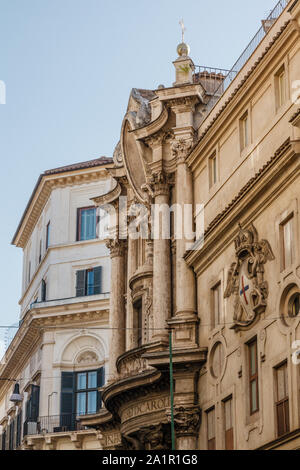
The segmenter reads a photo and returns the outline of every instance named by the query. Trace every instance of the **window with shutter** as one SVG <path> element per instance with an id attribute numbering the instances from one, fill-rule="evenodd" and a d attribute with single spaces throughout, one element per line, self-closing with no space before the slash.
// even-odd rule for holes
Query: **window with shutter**
<path id="1" fill-rule="evenodd" d="M 277 417 L 277 431 L 278 437 L 282 436 L 290 431 L 289 408 L 288 378 L 287 369 L 287 363 L 285 363 L 276 369 L 276 375 L 277 399 L 276 403 Z"/>
<path id="2" fill-rule="evenodd" d="M 16 428 L 17 426 L 16 435 L 16 448 L 19 448 L 21 444 L 22 436 L 21 438 L 22 428 L 22 410 L 18 413 L 17 417 L 17 421 Z"/>
<path id="3" fill-rule="evenodd" d="M 207 446 L 208 450 L 216 450 L 216 445 L 215 424 L 215 408 L 213 408 L 206 412 L 207 422 Z"/>
<path id="4" fill-rule="evenodd" d="M 75 411 L 75 378 L 76 374 L 72 372 L 62 372 L 61 381 L 61 416 L 60 423 L 63 428 L 70 430 L 75 430 L 75 424 L 76 420 Z"/>
<path id="5" fill-rule="evenodd" d="M 95 268 L 94 269 L 94 289 L 93 293 L 94 295 L 101 294 L 102 292 L 102 267 L 100 266 Z"/>
<path id="6" fill-rule="evenodd" d="M 94 295 L 101 294 L 102 292 L 102 267 L 100 266 L 95 268 L 81 271 L 77 271 L 76 276 L 76 296 L 78 297 Z"/>
<path id="7" fill-rule="evenodd" d="M 249 384 L 250 406 L 250 414 L 252 415 L 259 411 L 259 392 L 258 373 L 258 369 L 257 346 L 257 340 L 256 338 L 248 344 L 248 348 L 249 370 Z"/>
<path id="8" fill-rule="evenodd" d="M 229 398 L 225 400 L 223 405 L 224 407 L 224 417 L 225 439 L 225 449 L 228 450 L 232 450 L 234 449 L 233 436 L 233 422 L 232 397 L 229 397 Z"/>

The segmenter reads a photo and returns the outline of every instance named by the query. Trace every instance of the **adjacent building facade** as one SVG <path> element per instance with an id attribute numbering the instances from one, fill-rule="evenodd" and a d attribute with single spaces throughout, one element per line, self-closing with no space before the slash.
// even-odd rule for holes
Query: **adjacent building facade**
<path id="1" fill-rule="evenodd" d="M 174 417 L 177 449 L 217 449 L 300 448 L 300 384 L 298 352 L 299 346 L 300 260 L 299 256 L 300 140 L 299 80 L 300 76 L 300 2 L 295 0 L 278 4 L 236 66 L 229 74 L 216 70 L 195 67 L 186 44 L 178 46 L 178 58 L 174 62 L 176 78 L 172 88 L 159 87 L 156 91 L 132 90 L 111 172 L 115 181 L 111 192 L 94 199 L 96 206 L 111 205 L 120 216 L 109 242 L 112 280 L 110 312 L 110 327 L 119 326 L 111 332 L 109 365 L 112 376 L 101 394 L 106 407 L 94 415 L 82 417 L 82 424 L 99 430 L 103 436 L 103 447 L 107 449 L 170 449 L 169 331 L 172 333 L 175 398 Z M 128 223 L 134 220 L 131 205 L 147 208 L 149 235 L 124 237 L 123 199 L 127 197 Z M 189 232 L 177 237 L 178 219 L 164 210 L 175 203 L 180 208 L 191 207 L 196 238 Z M 170 236 L 165 236 L 159 214 L 170 229 Z M 204 224 L 204 240 L 201 235 Z"/>
<path id="2" fill-rule="evenodd" d="M 94 206 L 92 198 L 109 190 L 112 181 L 107 170 L 113 164 L 111 159 L 103 157 L 94 160 L 47 171 L 40 176 L 13 240 L 14 245 L 24 250 L 22 297 L 20 301 L 20 326 L 3 359 L 0 371 L 0 403 L 1 449 L 101 449 L 98 432 L 84 429 L 77 416 L 97 412 L 102 406 L 100 389 L 105 383 L 109 375 L 108 363 L 110 267 L 108 252 L 104 242 L 105 216 Z M 22 399 L 19 403 L 12 403 L 10 399 L 15 383 L 18 383 Z"/>

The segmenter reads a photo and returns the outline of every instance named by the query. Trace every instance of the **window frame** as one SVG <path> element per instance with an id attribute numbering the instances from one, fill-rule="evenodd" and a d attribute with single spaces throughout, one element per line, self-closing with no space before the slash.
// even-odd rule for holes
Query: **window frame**
<path id="1" fill-rule="evenodd" d="M 208 160 L 209 166 L 209 187 L 210 189 L 214 187 L 217 184 L 218 180 L 218 157 L 216 149 L 210 156 Z"/>
<path id="2" fill-rule="evenodd" d="M 292 267 L 294 263 L 293 259 L 295 254 L 294 239 L 294 212 L 292 212 L 284 220 L 280 222 L 279 227 L 280 235 L 279 233 L 280 239 L 280 249 L 281 257 L 280 255 L 281 273 Z M 286 242 L 285 227 L 290 223 L 290 262 L 291 263 L 287 264 L 286 253 L 287 252 L 286 247 Z"/>
<path id="3" fill-rule="evenodd" d="M 98 409 L 99 392 L 98 388 L 98 371 L 96 368 L 95 370 L 91 370 L 81 371 L 75 372 L 75 388 L 74 392 L 75 396 L 75 410 L 76 416 L 85 416 L 87 415 L 96 413 Z M 96 409 L 93 413 L 88 411 L 89 402 L 88 397 L 89 393 L 93 393 L 96 392 Z M 85 395 L 85 413 L 82 413 L 78 412 L 78 398 L 79 394 L 83 394 L 84 393 Z M 95 373 L 96 375 L 96 386 L 94 387 L 89 388 L 88 386 L 89 374 L 91 373 Z M 85 374 L 85 378 L 86 382 L 85 388 L 83 389 L 78 388 L 78 376 L 84 374 Z"/>
<path id="4" fill-rule="evenodd" d="M 274 79 L 275 77 L 275 92 L 276 108 L 276 112 L 280 110 L 284 105 L 287 101 L 287 72 L 286 65 L 282 64 L 278 71 L 276 73 Z M 283 76 L 283 81 L 282 79 Z"/>
<path id="5" fill-rule="evenodd" d="M 239 121 L 240 135 L 240 149 L 242 153 L 246 148 L 248 148 L 251 142 L 250 131 L 251 133 L 250 126 L 250 114 L 248 110 L 241 116 L 241 117 Z"/>
<path id="6" fill-rule="evenodd" d="M 222 325 L 223 321 L 222 290 L 222 284 L 221 280 L 214 284 L 211 288 L 211 313 L 212 329 L 218 328 L 218 327 Z M 216 304 L 215 299 L 216 301 L 215 295 L 217 291 L 218 293 L 218 322 L 216 322 Z"/>
<path id="7" fill-rule="evenodd" d="M 103 294 L 103 266 L 101 265 L 102 266 L 97 266 L 90 268 L 76 270 L 75 275 L 76 279 L 75 288 L 75 296 L 78 297 L 87 297 L 95 295 L 99 295 Z M 93 288 L 93 293 L 89 293 L 89 289 L 88 278 L 90 272 L 94 272 L 94 283 L 92 284 Z M 84 272 L 84 287 L 78 287 L 78 276 L 80 272 Z M 100 284 L 95 284 L 95 271 L 98 270 L 100 279 Z M 78 291 L 80 289 L 83 291 L 82 295 L 78 295 Z M 95 289 L 99 288 L 99 292 L 95 293 Z"/>
<path id="8" fill-rule="evenodd" d="M 51 222 L 49 221 L 46 226 L 46 246 L 45 244 L 46 251 L 47 251 L 50 245 L 50 234 Z"/>
<path id="9" fill-rule="evenodd" d="M 276 432 L 278 437 L 282 437 L 290 432 L 290 419 L 289 414 L 290 410 L 289 399 L 289 395 L 288 372 L 288 364 L 287 360 L 274 368 L 275 376 L 275 402 L 276 424 Z M 284 375 L 284 384 L 286 395 L 281 399 L 279 399 L 279 378 L 278 371 L 284 367 L 285 370 Z M 279 414 L 280 408 L 283 408 L 283 419 L 284 417 L 283 426 L 283 432 L 280 432 L 279 423 Z"/>
<path id="10" fill-rule="evenodd" d="M 215 406 L 214 406 L 206 410 L 206 427 L 207 445 L 207 450 L 216 450 L 216 411 Z M 212 421 L 214 428 L 214 438 L 213 436 L 210 440 L 209 438 L 210 434 L 209 425 L 209 417 L 210 413 L 213 413 L 213 421 Z"/>
<path id="11" fill-rule="evenodd" d="M 92 205 L 93 206 L 89 206 L 77 208 L 77 228 L 76 241 L 87 241 L 94 240 L 98 238 L 97 230 L 97 226 L 99 221 L 98 209 L 97 207 Z M 81 217 L 83 212 L 92 209 L 95 211 L 95 236 L 94 238 L 90 238 L 82 239 L 81 236 L 81 228 L 82 224 Z"/>
<path id="12" fill-rule="evenodd" d="M 224 424 L 223 429 L 224 427 L 224 436 L 225 450 L 234 450 L 234 423 L 233 402 L 233 396 L 231 395 L 226 398 L 222 400 L 223 410 L 223 414 Z M 231 428 L 227 429 L 226 428 L 226 405 L 229 401 L 231 404 L 230 416 L 231 418 Z M 232 446 L 228 446 L 228 441 L 231 440 Z"/>
<path id="13" fill-rule="evenodd" d="M 250 416 L 254 415 L 260 411 L 259 400 L 259 384 L 258 361 L 258 347 L 257 336 L 247 343 L 248 365 L 249 392 L 249 406 Z M 255 346 L 255 373 L 251 374 L 252 367 L 251 354 L 251 349 L 254 344 Z M 255 410 L 253 406 L 252 388 L 252 384 L 254 381 L 256 384 L 256 399 L 257 407 Z"/>

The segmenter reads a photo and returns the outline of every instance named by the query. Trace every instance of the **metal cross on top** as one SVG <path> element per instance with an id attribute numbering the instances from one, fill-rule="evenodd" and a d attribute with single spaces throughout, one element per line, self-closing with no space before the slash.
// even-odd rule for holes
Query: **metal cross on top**
<path id="1" fill-rule="evenodd" d="M 180 20 L 179 24 L 180 24 L 182 32 L 182 43 L 184 43 L 184 34 L 186 30 L 183 19 L 181 20 Z"/>

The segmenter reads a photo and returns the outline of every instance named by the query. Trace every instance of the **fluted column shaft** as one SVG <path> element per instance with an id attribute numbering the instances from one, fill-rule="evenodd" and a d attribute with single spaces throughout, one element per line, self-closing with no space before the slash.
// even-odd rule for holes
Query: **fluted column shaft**
<path id="1" fill-rule="evenodd" d="M 193 205 L 192 176 L 183 158 L 177 161 L 176 188 L 176 203 L 181 206 L 182 215 L 181 232 L 183 236 L 176 240 L 176 315 L 184 316 L 194 314 L 196 310 L 196 296 L 195 277 L 192 269 L 188 267 L 183 257 L 191 240 L 188 240 L 189 234 L 192 230 L 192 220 L 186 220 L 188 215 L 188 210 L 185 210 L 185 205 L 189 205 L 191 213 Z"/>
<path id="2" fill-rule="evenodd" d="M 170 245 L 170 240 L 163 231 L 163 224 L 166 223 L 165 227 L 170 223 L 169 219 L 169 211 L 166 209 L 169 205 L 169 184 L 155 185 L 154 196 L 154 226 L 153 257 L 153 305 L 154 333 L 153 338 L 157 340 L 165 340 L 167 337 L 167 325 L 166 321 L 171 317 L 171 268 Z M 162 217 L 157 216 L 161 209 Z M 165 214 L 162 208 L 165 207 Z M 168 217 L 167 221 L 165 217 Z"/>
<path id="3" fill-rule="evenodd" d="M 124 241 L 116 240 L 110 240 L 108 246 L 110 250 L 111 260 L 111 284 L 110 307 L 110 326 L 111 330 L 109 354 L 109 369 L 110 381 L 117 377 L 118 374 L 116 364 L 117 359 L 125 352 L 126 342 L 126 328 L 125 301 L 125 248 Z"/>

